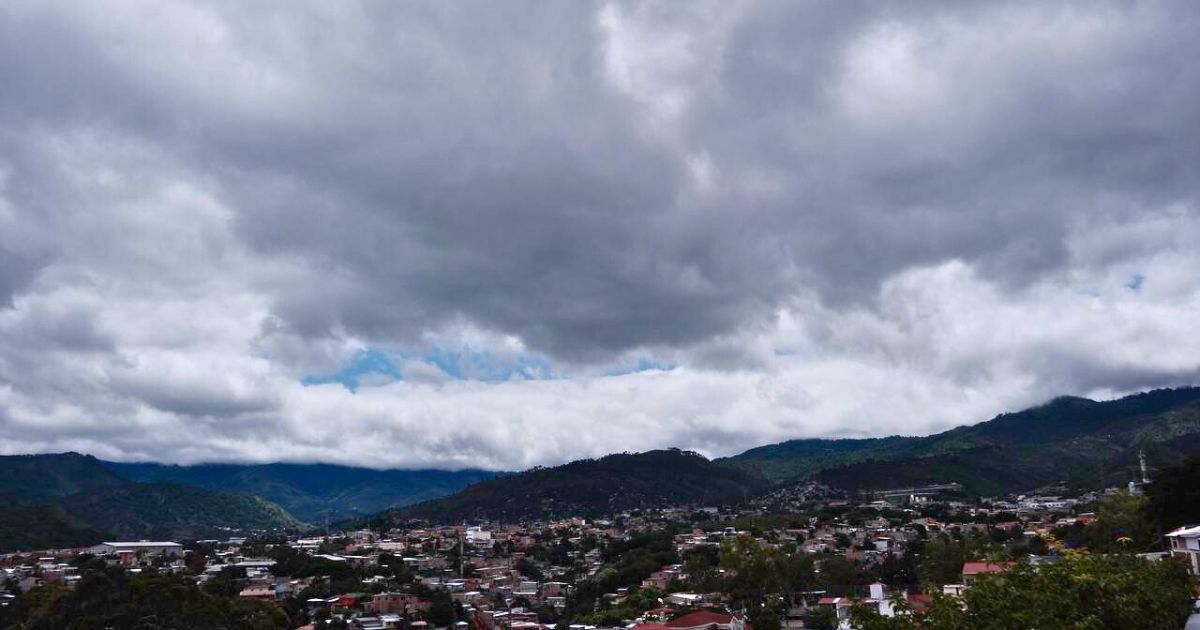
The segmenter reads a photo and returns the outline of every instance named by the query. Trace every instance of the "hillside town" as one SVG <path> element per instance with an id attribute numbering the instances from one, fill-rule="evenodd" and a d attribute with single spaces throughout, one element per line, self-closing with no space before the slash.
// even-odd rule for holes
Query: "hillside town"
<path id="1" fill-rule="evenodd" d="M 87 548 L 6 555 L 0 559 L 3 575 L 0 607 L 13 606 L 18 595 L 40 588 L 75 589 L 89 566 L 135 575 L 179 575 L 208 593 L 259 606 L 289 628 L 512 630 L 594 630 L 613 627 L 634 630 L 745 630 L 749 628 L 850 628 L 864 614 L 888 617 L 921 613 L 942 596 L 960 598 L 981 580 L 1021 565 L 1036 568 L 1057 563 L 1077 549 L 1096 546 L 1092 532 L 1104 528 L 1112 510 L 1139 497 L 1135 486 L 1072 497 L 1044 494 L 965 500 L 952 484 L 896 490 L 852 498 L 814 483 L 786 497 L 796 512 L 783 513 L 762 507 L 692 507 L 625 512 L 605 518 L 431 526 L 423 523 L 288 535 L 267 533 L 219 540 L 174 541 L 110 541 Z M 1200 526 L 1170 531 L 1158 552 L 1140 554 L 1143 562 L 1181 559 L 1193 575 L 1200 574 Z"/>

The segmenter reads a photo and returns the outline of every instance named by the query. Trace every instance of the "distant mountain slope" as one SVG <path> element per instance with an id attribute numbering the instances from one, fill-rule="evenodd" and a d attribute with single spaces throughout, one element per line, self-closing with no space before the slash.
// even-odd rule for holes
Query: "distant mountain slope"
<path id="1" fill-rule="evenodd" d="M 480 470 L 445 471 L 439 470 L 381 470 L 322 464 L 288 464 L 244 465 L 210 464 L 179 466 L 145 463 L 103 462 L 109 469 L 122 479 L 139 482 L 165 482 L 194 486 L 216 491 L 259 496 L 279 504 L 296 517 L 312 523 L 347 518 L 360 514 L 372 514 L 388 508 L 416 503 L 449 495 L 475 482 L 494 477 L 497 473 Z"/>
<path id="2" fill-rule="evenodd" d="M 303 525 L 279 506 L 258 497 L 214 492 L 198 488 L 169 484 L 138 484 L 134 483 L 61 498 L 58 503 L 71 514 L 121 539 L 179 539 L 221 537 L 254 531 L 297 529 Z"/>
<path id="3" fill-rule="evenodd" d="M 105 537 L 148 538 L 186 538 L 228 535 L 233 530 L 262 530 L 299 528 L 301 523 L 277 505 L 256 497 L 217 492 L 171 484 L 141 484 L 124 481 L 94 457 L 72 453 L 0 456 L 0 552 L 18 550 L 89 545 Z"/>
<path id="4" fill-rule="evenodd" d="M 109 535 L 57 505 L 8 504 L 0 508 L 0 552 L 81 547 L 99 543 Z"/>
<path id="5" fill-rule="evenodd" d="M 734 468 L 719 466 L 695 453 L 671 449 L 632 454 L 616 454 L 597 459 L 581 460 L 550 468 L 536 468 L 522 473 L 479 482 L 449 497 L 387 512 L 382 516 L 393 522 L 413 518 L 444 522 L 458 522 L 464 520 L 489 520 L 518 521 L 548 516 L 605 515 L 638 508 L 683 505 L 709 505 L 753 495 L 770 484 L 762 477 Z"/>
<path id="6" fill-rule="evenodd" d="M 753 473 L 761 475 L 774 482 L 785 481 L 812 474 L 825 468 L 869 459 L 881 453 L 895 452 L 919 438 L 893 436 L 884 438 L 858 439 L 800 439 L 754 448 L 734 457 L 715 460 L 719 464 L 734 466 Z"/>
<path id="7" fill-rule="evenodd" d="M 122 480 L 103 465 L 101 461 L 91 456 L 69 452 L 56 454 L 0 456 L 0 503 L 23 503 L 44 501 L 68 495 L 123 484 Z"/>
<path id="8" fill-rule="evenodd" d="M 1027 490 L 1060 480 L 1080 488 L 1127 482 L 1132 476 L 1138 450 L 1144 450 L 1155 465 L 1177 464 L 1185 455 L 1200 453 L 1200 387 L 1158 390 L 1103 402 L 1067 396 L 1021 412 L 1003 414 L 991 420 L 929 436 L 840 441 L 800 440 L 757 448 L 719 462 L 724 465 L 759 471 L 777 480 L 795 471 L 795 479 L 813 478 L 845 489 L 881 489 L 950 481 L 962 482 L 968 491 L 983 494 Z"/>

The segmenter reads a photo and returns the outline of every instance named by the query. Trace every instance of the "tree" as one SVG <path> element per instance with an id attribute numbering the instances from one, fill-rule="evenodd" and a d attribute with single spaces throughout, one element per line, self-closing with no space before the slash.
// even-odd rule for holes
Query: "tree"
<path id="1" fill-rule="evenodd" d="M 198 575 L 202 574 L 207 566 L 207 557 L 203 552 L 195 551 L 188 551 L 184 557 L 184 563 L 190 573 Z"/>
<path id="2" fill-rule="evenodd" d="M 939 586 L 951 583 L 958 583 L 961 579 L 961 572 L 965 557 L 964 545 L 960 542 L 940 537 L 927 540 L 922 547 L 920 569 L 920 575 L 922 583 L 928 586 Z"/>
<path id="3" fill-rule="evenodd" d="M 836 613 L 832 608 L 822 607 L 811 611 L 804 621 L 804 627 L 816 630 L 834 630 L 838 627 L 838 622 Z"/>
<path id="4" fill-rule="evenodd" d="M 433 593 L 431 597 L 431 601 L 429 609 L 425 613 L 425 619 L 431 624 L 437 627 L 445 627 L 450 625 L 459 620 L 458 608 L 455 603 L 446 591 L 438 590 Z"/>
<path id="5" fill-rule="evenodd" d="M 784 571 L 781 553 L 776 546 L 760 546 L 756 540 L 748 536 L 739 536 L 731 540 L 724 541 L 721 546 L 720 559 L 721 566 L 732 572 L 727 585 L 727 591 L 736 603 L 743 605 L 747 611 L 750 625 L 758 630 L 777 630 L 780 626 L 782 601 L 777 595 L 783 588 Z"/>
<path id="6" fill-rule="evenodd" d="M 1147 506 L 1147 513 L 1162 533 L 1180 526 L 1200 522 L 1200 457 L 1191 457 L 1181 465 L 1160 470 L 1153 483 L 1146 488 L 1149 498 Z"/>
<path id="7" fill-rule="evenodd" d="M 983 576 L 960 598 L 936 596 L 927 612 L 902 614 L 891 620 L 884 620 L 871 610 L 855 610 L 854 627 L 863 630 L 898 630 L 902 629 L 945 630 L 968 628 L 983 630 L 1015 630 L 1027 628 L 1136 628 L 1148 630 L 1175 630 L 1182 626 L 1190 611 L 1192 596 L 1191 582 L 1185 567 L 1175 560 L 1150 562 L 1131 555 L 1096 555 L 1071 550 L 1060 563 L 1036 566 L 1023 561 L 1004 573 Z"/>
<path id="8" fill-rule="evenodd" d="M 819 582 L 831 595 L 842 596 L 848 596 L 853 594 L 856 586 L 866 583 L 865 577 L 860 570 L 859 566 L 843 557 L 830 555 L 820 560 Z"/>
<path id="9" fill-rule="evenodd" d="M 874 568 L 875 574 L 880 581 L 894 588 L 905 588 L 918 585 L 920 581 L 919 571 L 914 554 L 909 553 L 902 555 L 890 554 Z"/>

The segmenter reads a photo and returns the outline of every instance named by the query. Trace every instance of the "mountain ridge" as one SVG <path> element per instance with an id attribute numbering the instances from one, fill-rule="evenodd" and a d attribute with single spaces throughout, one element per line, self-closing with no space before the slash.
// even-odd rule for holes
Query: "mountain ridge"
<path id="1" fill-rule="evenodd" d="M 850 490 L 872 489 L 948 481 L 963 482 L 969 492 L 996 493 L 1036 488 L 1021 486 L 1021 478 L 1034 485 L 1062 481 L 1076 487 L 1129 481 L 1128 469 L 1135 464 L 1137 450 L 1164 464 L 1181 462 L 1183 455 L 1200 453 L 1200 386 L 1147 391 L 1103 402 L 1072 396 L 1061 396 L 1025 410 L 1000 414 L 986 421 L 961 426 L 927 436 L 851 441 L 840 453 L 815 460 L 805 455 L 816 447 L 807 440 L 794 440 L 757 448 L 720 460 L 720 464 L 758 471 L 779 484 L 812 479 Z"/>
<path id="2" fill-rule="evenodd" d="M 548 516 L 601 515 L 641 508 L 689 504 L 713 504 L 745 498 L 769 486 L 765 479 L 736 469 L 719 466 L 695 452 L 671 448 L 637 453 L 620 453 L 592 459 L 583 459 L 552 467 L 536 467 L 520 473 L 479 482 L 447 497 L 385 512 L 380 516 L 387 521 L 423 519 L 441 522 L 455 522 L 465 520 L 529 520 Z"/>
<path id="3" fill-rule="evenodd" d="M 212 537 L 250 531 L 297 529 L 305 525 L 277 505 L 258 497 L 212 491 L 195 487 L 166 484 L 144 484 L 125 481 L 117 476 L 93 456 L 68 452 L 52 454 L 0 456 L 0 495 L 5 503 L 0 513 L 0 551 L 83 546 L 94 544 L 105 538 L 185 538 Z"/>
<path id="4" fill-rule="evenodd" d="M 476 469 L 450 471 L 431 469 L 375 469 L 318 463 L 310 464 L 277 463 L 265 464 L 200 464 L 185 466 L 154 463 L 101 462 L 122 479 L 139 482 L 166 482 L 199 487 L 214 491 L 259 496 L 279 504 L 298 518 L 310 522 L 345 519 L 357 515 L 375 513 L 388 508 L 439 498 L 460 490 L 472 483 L 504 474 Z"/>

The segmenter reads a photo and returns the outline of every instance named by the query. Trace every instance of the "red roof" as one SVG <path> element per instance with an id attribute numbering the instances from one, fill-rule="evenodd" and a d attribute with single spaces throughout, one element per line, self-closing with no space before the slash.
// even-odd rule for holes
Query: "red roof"
<path id="1" fill-rule="evenodd" d="M 932 601 L 932 596 L 925 594 L 914 593 L 907 596 L 907 600 L 914 611 L 918 612 L 927 610 Z"/>
<path id="2" fill-rule="evenodd" d="M 963 564 L 962 575 L 992 574 L 1004 572 L 1013 566 L 1012 562 L 993 563 L 989 562 L 967 562 Z"/>
<path id="3" fill-rule="evenodd" d="M 729 625 L 732 619 L 732 615 L 724 614 L 711 611 L 696 611 L 682 616 L 678 618 L 668 621 L 665 626 L 671 629 L 681 629 L 702 627 L 714 624 L 719 625 Z"/>
<path id="4" fill-rule="evenodd" d="M 659 623 L 644 623 L 633 626 L 632 630 L 668 630 L 668 627 L 666 625 Z"/>

